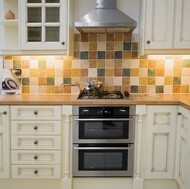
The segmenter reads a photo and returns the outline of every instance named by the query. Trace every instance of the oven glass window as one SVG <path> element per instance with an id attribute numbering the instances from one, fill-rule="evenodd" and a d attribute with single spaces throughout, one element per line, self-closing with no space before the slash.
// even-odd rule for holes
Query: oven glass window
<path id="1" fill-rule="evenodd" d="M 80 150 L 79 153 L 79 170 L 87 171 L 92 170 L 90 171 L 110 170 L 108 171 L 123 170 L 127 170 L 128 168 L 127 163 L 128 155 L 128 151 L 124 150 Z"/>
<path id="2" fill-rule="evenodd" d="M 79 139 L 128 139 L 129 137 L 129 121 L 80 121 L 79 124 Z"/>

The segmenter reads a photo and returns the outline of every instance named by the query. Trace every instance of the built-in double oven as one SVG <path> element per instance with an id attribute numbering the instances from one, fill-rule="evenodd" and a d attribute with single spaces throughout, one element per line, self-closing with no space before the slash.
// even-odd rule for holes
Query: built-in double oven
<path id="1" fill-rule="evenodd" d="M 135 125 L 135 106 L 131 105 L 132 106 L 75 106 L 73 114 L 73 155 L 73 169 L 72 173 L 74 177 L 88 177 L 92 176 L 97 177 L 116 176 L 124 176 L 129 177 L 133 176 L 134 160 L 134 147 Z"/>

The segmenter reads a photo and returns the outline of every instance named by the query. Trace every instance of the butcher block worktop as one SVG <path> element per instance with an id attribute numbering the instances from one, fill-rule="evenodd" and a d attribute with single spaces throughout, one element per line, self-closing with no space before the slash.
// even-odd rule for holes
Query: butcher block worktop
<path id="1" fill-rule="evenodd" d="M 32 95 L 25 94 L 21 95 L 1 95 L 0 98 L 0 105 L 97 105 L 101 104 L 108 105 L 112 104 L 113 105 L 122 105 L 126 104 L 127 105 L 131 104 L 138 105 L 181 105 L 186 108 L 190 110 L 190 94 L 164 94 L 145 96 L 147 95 L 132 94 L 133 100 L 121 99 L 115 99 L 117 100 L 111 99 L 96 99 L 90 100 L 84 99 L 86 100 L 77 99 L 77 94 L 45 94 L 34 94 Z"/>

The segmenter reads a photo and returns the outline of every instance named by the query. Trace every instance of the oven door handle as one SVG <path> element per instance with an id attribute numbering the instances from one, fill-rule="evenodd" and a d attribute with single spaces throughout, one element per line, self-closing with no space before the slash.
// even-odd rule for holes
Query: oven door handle
<path id="1" fill-rule="evenodd" d="M 135 119 L 129 118 L 117 118 L 113 119 L 105 118 L 101 118 L 97 119 L 99 118 L 91 119 L 84 119 L 76 118 L 75 121 L 132 121 Z"/>
<path id="2" fill-rule="evenodd" d="M 130 147 L 78 147 L 74 146 L 74 149 L 77 150 L 132 150 L 134 146 L 135 145 L 131 144 Z"/>

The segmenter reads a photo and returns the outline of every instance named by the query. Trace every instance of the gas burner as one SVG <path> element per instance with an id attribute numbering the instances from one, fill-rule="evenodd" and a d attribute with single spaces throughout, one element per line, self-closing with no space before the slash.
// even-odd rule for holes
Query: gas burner
<path id="1" fill-rule="evenodd" d="M 100 99 L 101 97 L 101 95 L 100 91 L 96 90 L 90 90 L 88 91 L 84 90 L 82 91 L 81 91 L 78 97 L 78 99 Z"/>
<path id="2" fill-rule="evenodd" d="M 122 93 L 119 91 L 113 91 L 111 92 L 107 91 L 103 91 L 102 94 L 102 99 L 123 99 L 124 98 Z"/>

